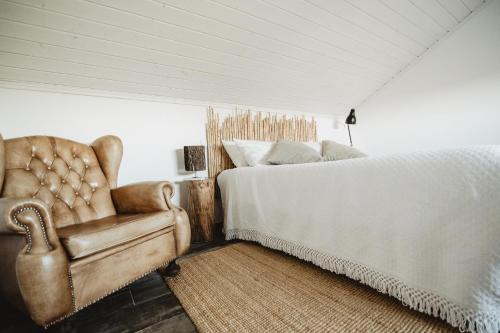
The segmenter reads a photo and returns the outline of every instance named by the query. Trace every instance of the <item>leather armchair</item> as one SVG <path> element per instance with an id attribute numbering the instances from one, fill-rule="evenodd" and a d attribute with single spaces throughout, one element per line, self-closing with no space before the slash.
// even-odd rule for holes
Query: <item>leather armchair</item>
<path id="1" fill-rule="evenodd" d="M 118 137 L 106 136 L 98 139 L 89 146 L 72 141 L 53 137 L 37 136 L 17 138 L 4 141 L 0 135 L 0 268 L 2 272 L 0 292 L 11 304 L 28 313 L 36 323 L 45 327 L 68 316 L 152 271 L 165 266 L 190 248 L 190 228 L 186 211 L 170 202 L 174 189 L 170 182 L 147 182 L 117 187 L 118 171 L 122 156 L 122 143 Z"/>

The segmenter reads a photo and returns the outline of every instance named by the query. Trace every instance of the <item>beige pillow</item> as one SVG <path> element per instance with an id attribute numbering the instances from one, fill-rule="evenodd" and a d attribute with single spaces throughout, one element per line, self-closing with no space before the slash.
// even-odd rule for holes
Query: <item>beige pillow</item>
<path id="1" fill-rule="evenodd" d="M 278 141 L 271 150 L 266 160 L 271 164 L 275 164 L 279 165 L 284 164 L 298 164 L 316 162 L 320 161 L 321 157 L 320 153 L 310 146 L 304 143 L 300 142 Z"/>
<path id="2" fill-rule="evenodd" d="M 323 160 L 326 161 L 330 161 L 348 159 L 363 157 L 366 157 L 367 155 L 352 147 L 348 146 L 333 141 L 325 140 L 322 142 L 322 146 Z"/>

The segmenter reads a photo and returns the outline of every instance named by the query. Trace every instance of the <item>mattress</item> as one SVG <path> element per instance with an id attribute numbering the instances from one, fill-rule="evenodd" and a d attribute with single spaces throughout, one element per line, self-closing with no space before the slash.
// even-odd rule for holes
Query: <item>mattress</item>
<path id="1" fill-rule="evenodd" d="M 218 177 L 224 211 L 224 227 L 226 238 L 256 241 L 265 246 L 286 252 L 333 272 L 346 275 L 396 298 L 413 309 L 442 318 L 452 325 L 473 332 L 498 332 L 500 328 L 500 146 L 476 146 L 463 148 L 308 164 L 238 168 L 224 171 Z"/>

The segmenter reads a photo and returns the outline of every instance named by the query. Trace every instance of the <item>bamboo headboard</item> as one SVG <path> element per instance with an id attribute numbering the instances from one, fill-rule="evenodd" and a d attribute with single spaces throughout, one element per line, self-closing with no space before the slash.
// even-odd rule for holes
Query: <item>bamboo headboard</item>
<path id="1" fill-rule="evenodd" d="M 223 116 L 218 113 L 210 107 L 207 110 L 207 121 L 206 128 L 207 144 L 208 166 L 208 174 L 210 178 L 214 178 L 221 172 L 235 167 L 222 145 L 222 140 L 231 140 L 235 139 L 269 141 L 283 140 L 311 142 L 317 142 L 317 128 L 315 119 L 311 117 L 308 121 L 305 116 L 293 116 L 289 118 L 285 115 L 280 115 L 268 113 L 236 110 L 230 114 Z"/>

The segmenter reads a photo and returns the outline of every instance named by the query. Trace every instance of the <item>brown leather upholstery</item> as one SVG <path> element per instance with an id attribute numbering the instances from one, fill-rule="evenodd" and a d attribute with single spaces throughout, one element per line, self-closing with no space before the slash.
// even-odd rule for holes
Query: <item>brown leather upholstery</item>
<path id="1" fill-rule="evenodd" d="M 185 210 L 170 203 L 173 189 L 169 182 L 150 182 L 116 188 L 118 171 L 122 155 L 122 145 L 120 139 L 114 136 L 105 136 L 94 141 L 91 146 L 55 137 L 35 136 L 4 140 L 0 137 L 0 246 L 1 294 L 13 304 L 28 312 L 37 324 L 46 326 L 69 315 L 160 266 L 166 264 L 187 251 L 190 243 L 190 229 Z"/>
<path id="2" fill-rule="evenodd" d="M 164 211 L 146 214 L 122 215 L 115 215 L 85 223 L 68 226 L 57 229 L 58 236 L 59 236 L 63 245 L 72 259 L 80 258 L 100 252 L 122 244 L 129 243 L 134 240 L 174 225 L 174 211 Z"/>
<path id="3" fill-rule="evenodd" d="M 0 269 L 4 271 L 11 268 L 12 259 L 5 256 L 16 256 L 14 269 L 17 277 L 17 286 L 9 285 L 4 288 L 19 288 L 22 300 L 14 299 L 9 299 L 10 294 L 4 294 L 6 299 L 18 304 L 24 305 L 34 321 L 40 324 L 47 324 L 46 320 L 61 317 L 73 310 L 72 299 L 71 282 L 68 278 L 69 262 L 56 233 L 52 218 L 47 205 L 38 199 L 0 198 L 0 233 L 7 235 L 25 234 L 27 243 L 19 253 L 6 252 L 0 256 Z M 4 280 L 2 274 L 2 284 L 12 282 L 12 280 Z"/>
<path id="4" fill-rule="evenodd" d="M 68 140 L 43 136 L 33 136 L 20 138 L 5 140 L 5 175 L 2 197 L 11 197 L 38 198 L 47 204 L 51 211 L 55 225 L 59 227 L 89 221 L 116 214 L 110 195 L 110 185 L 102 170 L 94 150 L 89 146 Z M 104 161 L 104 165 L 109 161 Z"/>
<path id="5" fill-rule="evenodd" d="M 123 146 L 121 141 L 118 137 L 109 135 L 98 138 L 91 145 L 100 163 L 102 170 L 108 181 L 108 183 L 111 189 L 116 188 L 117 184 L 118 173 L 123 153 Z"/>
<path id="6" fill-rule="evenodd" d="M 5 166 L 5 150 L 4 141 L 2 136 L 0 133 L 0 193 L 2 192 L 4 176 Z"/>
<path id="7" fill-rule="evenodd" d="M 175 221 L 176 226 L 174 230 L 175 239 L 176 247 L 176 252 L 182 254 L 186 253 L 189 249 L 191 240 L 191 232 L 189 219 L 187 214 L 185 210 L 179 207 L 175 207 L 171 209 L 175 212 L 176 223 Z"/>
<path id="8" fill-rule="evenodd" d="M 177 256 L 175 247 L 174 236 L 172 232 L 166 232 L 156 237 L 140 243 L 132 247 L 94 261 L 86 260 L 88 258 L 83 258 L 84 264 L 78 264 L 78 260 L 73 262 L 70 268 L 73 279 L 75 294 L 75 308 L 80 309 L 92 303 L 96 300 L 121 288 L 130 282 L 130 275 L 138 278 L 142 277 L 156 268 L 166 265 Z M 93 283 L 89 284 L 88 281 L 97 281 L 100 283 Z M 113 270 L 108 268 L 113 266 Z"/>
<path id="9" fill-rule="evenodd" d="M 117 211 L 121 214 L 144 212 L 152 212 L 160 210 L 167 210 L 171 207 L 170 198 L 174 192 L 172 183 L 167 182 L 143 182 L 120 187 L 111 191 L 112 197 Z"/>
<path id="10" fill-rule="evenodd" d="M 0 287 L 0 294 L 11 301 L 15 307 L 19 309 L 24 308 L 24 304 L 22 298 L 20 289 L 17 282 L 16 269 L 16 262 L 18 253 L 25 247 L 26 243 L 24 235 L 0 234 L 0 252 L 4 258 L 2 261 L 2 271 Z"/>
<path id="11" fill-rule="evenodd" d="M 112 190 L 112 197 L 118 212 L 126 214 L 128 213 L 151 212 L 159 210 L 172 210 L 175 214 L 175 223 L 176 227 L 174 231 L 177 252 L 181 254 L 185 253 L 189 248 L 191 237 L 191 231 L 187 213 L 183 209 L 172 204 L 170 199 L 174 194 L 174 186 L 169 182 L 163 182 L 145 182 L 128 185 Z"/>

